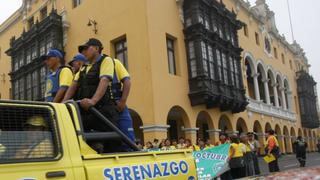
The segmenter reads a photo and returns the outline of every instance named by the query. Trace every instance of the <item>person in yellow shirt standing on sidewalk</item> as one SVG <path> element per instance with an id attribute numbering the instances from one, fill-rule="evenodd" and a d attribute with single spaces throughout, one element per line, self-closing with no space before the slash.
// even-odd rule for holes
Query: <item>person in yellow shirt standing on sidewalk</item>
<path id="1" fill-rule="evenodd" d="M 62 59 L 63 61 L 63 56 L 61 52 L 59 50 L 55 49 L 51 49 L 46 55 L 41 58 L 45 59 L 45 63 L 50 71 L 46 78 L 46 89 L 45 100 L 48 102 L 53 102 L 58 103 L 62 102 L 63 99 L 68 89 L 71 85 L 73 80 L 73 74 L 70 68 L 66 66 L 61 65 Z"/>
<path id="2" fill-rule="evenodd" d="M 230 173 L 232 177 L 232 179 L 236 179 L 240 178 L 245 177 L 245 172 L 244 155 L 243 148 L 237 135 L 233 135 L 230 137 L 231 143 L 229 151 L 229 161 Z"/>

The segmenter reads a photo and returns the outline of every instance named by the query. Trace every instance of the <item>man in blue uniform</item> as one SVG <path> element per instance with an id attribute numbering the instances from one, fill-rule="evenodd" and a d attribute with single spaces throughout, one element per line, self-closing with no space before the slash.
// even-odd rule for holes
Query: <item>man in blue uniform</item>
<path id="1" fill-rule="evenodd" d="M 132 119 L 130 115 L 128 107 L 126 106 L 127 98 L 128 98 L 131 86 L 131 83 L 129 74 L 125 68 L 119 60 L 115 59 L 113 59 L 114 64 L 115 68 L 114 71 L 114 75 L 112 83 L 112 90 L 114 98 L 117 103 L 117 106 L 120 113 L 118 125 L 119 125 L 119 129 L 125 134 L 133 141 L 135 141 L 134 131 L 133 130 Z M 128 146 L 123 147 L 129 151 L 130 149 Z"/>
<path id="2" fill-rule="evenodd" d="M 45 59 L 45 63 L 50 71 L 46 79 L 46 89 L 45 100 L 48 102 L 53 102 L 58 103 L 62 102 L 63 99 L 67 90 L 71 85 L 73 80 L 73 74 L 70 68 L 62 65 L 61 64 L 63 57 L 62 53 L 59 50 L 55 49 L 51 49 L 43 58 Z"/>
<path id="3" fill-rule="evenodd" d="M 78 53 L 78 54 L 74 56 L 72 60 L 67 64 L 71 65 L 69 66 L 72 67 L 73 73 L 76 74 L 81 69 L 83 65 L 87 64 L 88 62 L 86 58 L 82 53 Z"/>

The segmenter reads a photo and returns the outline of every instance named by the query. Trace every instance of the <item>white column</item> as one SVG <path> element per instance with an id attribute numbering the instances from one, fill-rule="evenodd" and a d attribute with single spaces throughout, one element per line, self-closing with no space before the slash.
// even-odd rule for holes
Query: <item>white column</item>
<path id="1" fill-rule="evenodd" d="M 260 94 L 259 89 L 258 78 L 259 74 L 255 73 L 257 74 L 253 74 L 252 76 L 254 81 L 254 86 L 255 96 L 255 100 L 260 101 Z"/>
<path id="2" fill-rule="evenodd" d="M 271 104 L 270 101 L 269 89 L 268 84 L 269 79 L 267 79 L 263 81 L 264 84 L 265 96 L 267 104 L 270 105 Z"/>
<path id="3" fill-rule="evenodd" d="M 272 85 L 274 93 L 274 98 L 276 108 L 277 107 L 279 107 L 278 94 L 277 87 L 277 83 L 276 83 L 272 84 Z"/>
<path id="4" fill-rule="evenodd" d="M 280 88 L 281 93 L 282 105 L 283 109 L 285 109 L 286 111 L 287 108 L 285 94 L 285 90 L 284 92 L 285 88 L 281 87 Z"/>

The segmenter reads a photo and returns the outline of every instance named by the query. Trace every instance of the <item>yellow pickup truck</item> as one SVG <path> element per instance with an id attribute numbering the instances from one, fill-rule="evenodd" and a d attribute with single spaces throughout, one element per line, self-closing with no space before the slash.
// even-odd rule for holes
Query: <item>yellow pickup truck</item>
<path id="1" fill-rule="evenodd" d="M 114 153 L 98 153 L 88 145 L 90 141 L 101 140 L 111 140 L 117 138 L 121 139 L 123 137 L 117 132 L 84 132 L 77 104 L 73 102 L 62 104 L 35 102 L 7 101 L 0 101 L 0 180 L 41 180 L 48 179 L 61 180 L 65 179 L 84 180 L 125 180 L 160 179 L 191 180 L 196 179 L 196 169 L 194 160 L 191 151 L 187 150 L 181 150 L 160 152 L 145 152 L 141 151 Z"/>

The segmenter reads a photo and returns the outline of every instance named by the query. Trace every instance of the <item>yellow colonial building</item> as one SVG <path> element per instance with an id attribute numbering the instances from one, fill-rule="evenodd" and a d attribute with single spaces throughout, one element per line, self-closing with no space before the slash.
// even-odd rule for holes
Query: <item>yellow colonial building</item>
<path id="1" fill-rule="evenodd" d="M 77 46 L 91 37 L 100 39 L 104 43 L 105 53 L 121 60 L 131 74 L 132 88 L 128 104 L 134 121 L 134 127 L 137 138 L 146 141 L 168 137 L 176 139 L 182 136 L 195 141 L 197 137 L 206 138 L 217 141 L 219 132 L 238 133 L 255 131 L 261 144 L 265 141 L 265 132 L 270 129 L 274 129 L 279 140 L 282 152 L 292 153 L 292 143 L 298 135 L 305 137 L 309 144 L 309 151 L 316 149 L 317 135 L 315 128 L 319 127 L 317 100 L 314 79 L 308 74 L 309 64 L 303 50 L 297 42 L 289 43 L 279 33 L 275 25 L 274 13 L 270 10 L 264 0 L 257 0 L 254 6 L 242 0 L 133 0 L 23 0 L 22 6 L 0 26 L 0 93 L 2 99 L 42 100 L 45 87 L 44 79 L 47 70 L 39 57 L 52 47 L 59 48 L 65 52 L 66 61 L 70 60 L 77 52 Z"/>

